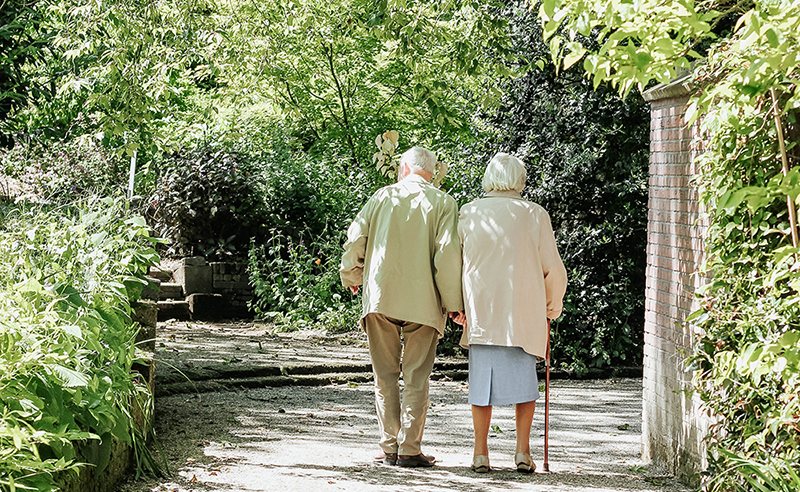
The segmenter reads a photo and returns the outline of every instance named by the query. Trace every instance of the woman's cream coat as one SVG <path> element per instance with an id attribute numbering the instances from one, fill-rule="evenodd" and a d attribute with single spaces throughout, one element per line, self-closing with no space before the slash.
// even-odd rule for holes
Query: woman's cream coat
<path id="1" fill-rule="evenodd" d="M 547 338 L 547 320 L 556 318 L 562 313 L 562 300 L 566 290 L 567 280 L 566 270 L 558 253 L 549 215 L 540 205 L 522 199 L 518 192 L 491 192 L 484 198 L 468 203 L 461 208 L 458 225 L 463 257 L 463 293 L 467 322 L 460 345 L 477 344 L 521 347 L 526 352 L 541 358 L 545 357 Z"/>

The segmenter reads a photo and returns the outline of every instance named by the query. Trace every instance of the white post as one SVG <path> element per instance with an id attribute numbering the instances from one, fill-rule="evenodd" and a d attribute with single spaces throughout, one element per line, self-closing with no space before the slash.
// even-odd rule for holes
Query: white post
<path id="1" fill-rule="evenodd" d="M 129 179 L 128 190 L 128 199 L 131 200 L 133 196 L 136 166 L 137 151 L 134 151 L 133 155 L 131 156 L 130 165 Z"/>

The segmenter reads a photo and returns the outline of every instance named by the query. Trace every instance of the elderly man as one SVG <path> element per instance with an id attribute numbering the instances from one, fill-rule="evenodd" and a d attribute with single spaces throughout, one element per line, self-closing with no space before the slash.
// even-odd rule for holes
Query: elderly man
<path id="1" fill-rule="evenodd" d="M 462 311 L 461 254 L 457 226 L 458 208 L 454 199 L 430 184 L 435 169 L 436 157 L 427 149 L 415 147 L 402 154 L 396 184 L 381 188 L 371 197 L 349 227 L 340 272 L 343 285 L 357 294 L 359 284 L 364 286 L 361 324 L 367 333 L 375 380 L 375 392 L 381 452 L 374 458 L 387 464 L 412 467 L 431 467 L 436 459 L 421 452 L 421 444 L 428 404 L 428 384 L 433 365 L 438 339 L 443 335 L 447 314 Z M 399 381 L 402 370 L 404 387 L 401 404 Z"/>

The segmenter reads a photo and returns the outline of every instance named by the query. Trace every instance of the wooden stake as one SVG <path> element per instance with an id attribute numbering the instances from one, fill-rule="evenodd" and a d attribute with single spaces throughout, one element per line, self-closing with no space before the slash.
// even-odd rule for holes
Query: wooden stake
<path id="1" fill-rule="evenodd" d="M 785 145 L 783 130 L 778 105 L 778 100 L 774 88 L 770 88 L 770 92 L 773 100 L 774 115 L 777 132 L 779 146 L 781 154 L 782 168 L 784 177 L 789 173 L 788 158 Z M 798 237 L 797 220 L 797 215 L 795 205 L 791 197 L 787 196 L 787 208 L 788 208 L 792 242 L 794 248 L 798 248 L 799 241 Z"/>
<path id="2" fill-rule="evenodd" d="M 547 340 L 545 364 L 546 371 L 545 406 L 545 417 L 544 421 L 545 425 L 544 444 L 544 456 L 543 471 L 548 472 L 550 471 L 548 458 L 549 436 L 549 390 L 550 368 L 550 321 L 548 318 L 547 323 Z"/>

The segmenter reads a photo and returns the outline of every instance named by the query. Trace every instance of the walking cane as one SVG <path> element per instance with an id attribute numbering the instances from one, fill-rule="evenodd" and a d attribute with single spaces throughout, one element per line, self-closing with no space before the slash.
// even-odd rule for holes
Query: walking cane
<path id="1" fill-rule="evenodd" d="M 548 318 L 547 323 L 547 340 L 545 364 L 546 371 L 545 406 L 545 412 L 544 423 L 545 427 L 544 440 L 544 456 L 543 471 L 549 472 L 548 452 L 549 422 L 549 390 L 550 368 L 550 321 Z"/>

